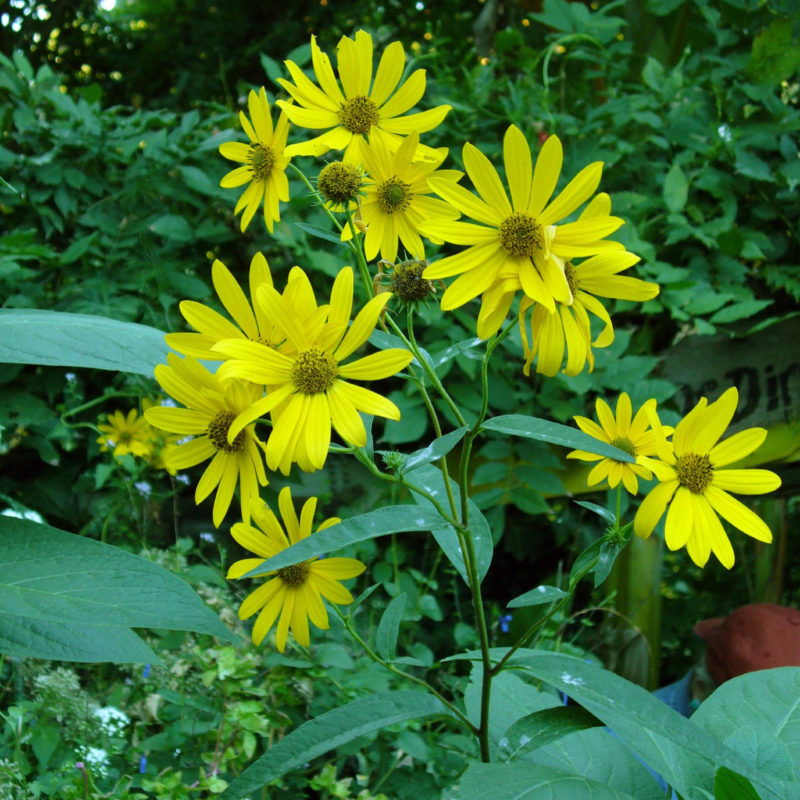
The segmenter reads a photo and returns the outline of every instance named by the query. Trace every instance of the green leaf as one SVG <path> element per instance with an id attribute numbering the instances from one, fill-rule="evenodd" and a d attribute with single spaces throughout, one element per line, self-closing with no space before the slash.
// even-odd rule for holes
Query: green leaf
<path id="1" fill-rule="evenodd" d="M 195 191 L 206 196 L 216 194 L 217 188 L 209 176 L 198 167 L 187 165 L 178 167 L 185 184 Z"/>
<path id="2" fill-rule="evenodd" d="M 130 628 L 74 624 L 64 621 L 56 622 L 4 615 L 0 621 L 0 653 L 17 658 L 33 658 L 90 663 L 142 663 L 161 664 L 159 657 Z"/>
<path id="3" fill-rule="evenodd" d="M 671 167 L 666 176 L 663 187 L 663 196 L 665 203 L 670 211 L 677 212 L 681 211 L 685 206 L 688 195 L 688 181 L 684 173 L 679 164 L 675 163 Z"/>
<path id="4" fill-rule="evenodd" d="M 514 722 L 504 734 L 500 744 L 502 754 L 505 760 L 510 760 L 547 745 L 577 731 L 604 725 L 601 721 L 580 706 L 558 706 L 534 712 Z"/>
<path id="5" fill-rule="evenodd" d="M 472 500 L 468 500 L 471 530 L 476 554 L 478 577 L 482 581 L 488 570 L 493 554 L 493 541 L 489 525 L 479 508 Z M 469 582 L 456 530 L 436 514 L 437 524 L 432 530 L 432 534 L 448 559 L 467 583 Z M 443 475 L 440 469 L 431 465 L 424 465 L 408 473 L 406 477 L 409 482 L 426 490 L 440 501 L 445 509 L 449 508 Z M 460 503 L 460 491 L 454 480 L 450 479 L 450 485 L 457 508 Z M 424 496 L 419 495 L 417 501 L 422 508 L 433 512 L 433 506 Z"/>
<path id="6" fill-rule="evenodd" d="M 262 53 L 259 56 L 262 67 L 266 75 L 273 83 L 277 83 L 278 79 L 283 77 L 283 71 L 279 63 L 270 57 Z"/>
<path id="7" fill-rule="evenodd" d="M 64 659 L 73 643 L 58 632 L 69 628 L 78 652 L 82 646 L 95 655 L 102 655 L 104 636 L 116 641 L 110 645 L 114 658 L 92 659 L 137 661 L 145 655 L 148 661 L 153 654 L 126 629 L 133 627 L 162 628 L 172 630 L 188 630 L 211 634 L 229 642 L 236 639 L 186 583 L 152 562 L 107 544 L 22 519 L 0 516 L 0 635 L 5 641 L 5 652 L 11 655 L 46 649 L 48 640 L 53 640 L 51 654 L 38 657 Z M 27 641 L 20 631 L 28 626 L 32 637 Z M 129 657 L 121 658 L 127 646 L 130 650 Z"/>
<path id="8" fill-rule="evenodd" d="M 711 322 L 716 324 L 727 323 L 754 316 L 762 310 L 772 304 L 773 300 L 762 300 L 752 299 L 731 304 L 716 312 L 710 319 Z"/>
<path id="9" fill-rule="evenodd" d="M 635 463 L 635 459 L 627 453 L 600 441 L 574 428 L 558 423 L 526 415 L 511 414 L 490 418 L 484 422 L 482 429 L 524 437 L 581 450 L 628 463 Z"/>
<path id="10" fill-rule="evenodd" d="M 792 42 L 792 23 L 790 19 L 774 19 L 771 24 L 757 35 L 753 41 L 750 63 L 747 68 L 747 74 L 756 81 L 774 83 L 787 79 L 800 67 L 800 46 Z"/>
<path id="11" fill-rule="evenodd" d="M 449 346 L 445 349 L 438 352 L 431 357 L 431 361 L 434 368 L 441 366 L 459 355 L 463 355 L 467 358 L 480 361 L 483 357 L 483 352 L 475 350 L 482 345 L 484 340 L 474 337 Z"/>
<path id="12" fill-rule="evenodd" d="M 526 607 L 547 604 L 568 596 L 568 593 L 556 587 L 541 585 L 513 599 L 507 603 L 507 607 L 511 608 Z"/>
<path id="13" fill-rule="evenodd" d="M 396 655 L 396 647 L 399 629 L 408 595 L 404 592 L 397 595 L 387 606 L 378 625 L 376 633 L 376 648 L 379 655 L 386 660 L 394 659 Z"/>
<path id="14" fill-rule="evenodd" d="M 295 222 L 293 225 L 311 236 L 318 238 L 337 244 L 341 244 L 341 240 L 339 236 L 331 232 L 315 226 L 305 223 Z"/>
<path id="15" fill-rule="evenodd" d="M 680 795 L 692 798 L 696 787 L 712 787 L 714 774 L 719 766 L 727 766 L 746 776 L 757 786 L 767 787 L 780 798 L 792 796 L 785 788 L 789 785 L 754 764 L 744 763 L 741 751 L 728 746 L 694 722 L 685 718 L 640 687 L 606 670 L 577 658 L 558 653 L 519 649 L 509 660 L 509 666 L 525 668 L 532 675 L 566 694 L 601 720 L 653 770 L 662 776 Z M 797 697 L 799 682 L 794 685 L 795 695 L 781 695 Z"/>
<path id="16" fill-rule="evenodd" d="M 317 557 L 325 553 L 329 553 L 356 543 L 391 533 L 419 531 L 430 531 L 443 521 L 435 511 L 409 504 L 385 507 L 344 520 L 336 525 L 307 537 L 287 548 L 241 577 L 251 577 L 259 575 Z"/>
<path id="17" fill-rule="evenodd" d="M 761 775 L 770 774 L 775 777 L 792 778 L 796 790 L 788 796 L 800 797 L 800 694 L 800 667 L 785 667 L 748 673 L 725 682 L 704 702 L 692 718 L 697 725 L 720 739 L 739 753 L 740 762 L 729 766 L 737 772 L 744 774 L 741 768 L 746 765 L 758 770 Z"/>
<path id="18" fill-rule="evenodd" d="M 161 217 L 149 225 L 149 229 L 155 233 L 169 239 L 179 242 L 189 242 L 193 240 L 194 234 L 192 227 L 186 219 L 179 215 L 169 214 Z"/>
<path id="19" fill-rule="evenodd" d="M 403 471 L 409 471 L 419 466 L 437 461 L 452 450 L 464 436 L 468 429 L 465 425 L 434 440 L 431 444 L 412 453 L 408 456 L 403 466 Z"/>
<path id="20" fill-rule="evenodd" d="M 0 363 L 16 363 L 52 366 L 83 367 L 126 372 L 152 376 L 156 365 L 165 361 L 167 350 L 163 332 L 144 325 L 114 320 L 98 316 L 35 309 L 0 309 Z"/>
<path id="21" fill-rule="evenodd" d="M 616 516 L 611 511 L 604 507 L 588 501 L 581 501 L 575 500 L 574 502 L 578 505 L 583 507 L 599 516 L 613 526 L 616 522 Z"/>
<path id="22" fill-rule="evenodd" d="M 435 716 L 451 716 L 444 705 L 437 699 L 424 692 L 406 691 L 376 693 L 325 713 L 304 723 L 277 742 L 262 756 L 233 781 L 221 797 L 225 800 L 239 800 L 249 794 L 254 795 L 271 781 L 304 765 L 312 759 L 351 741 L 397 723 Z"/>
<path id="23" fill-rule="evenodd" d="M 460 800 L 639 800 L 632 796 L 576 774 L 552 767 L 522 762 L 515 762 L 505 765 L 472 763 L 462 777 L 458 796 Z"/>
<path id="24" fill-rule="evenodd" d="M 769 165 L 762 159 L 751 152 L 743 149 L 737 149 L 735 165 L 736 172 L 746 177 L 765 182 L 775 182 L 776 179 Z"/>
<path id="25" fill-rule="evenodd" d="M 715 800 L 762 800 L 753 787 L 751 782 L 729 769 L 723 766 L 717 771 L 714 784 L 714 794 Z"/>
<path id="26" fill-rule="evenodd" d="M 648 57 L 647 62 L 642 72 L 642 77 L 645 84 L 654 90 L 659 92 L 662 90 L 665 80 L 665 73 L 664 68 L 660 62 L 652 57 Z"/>

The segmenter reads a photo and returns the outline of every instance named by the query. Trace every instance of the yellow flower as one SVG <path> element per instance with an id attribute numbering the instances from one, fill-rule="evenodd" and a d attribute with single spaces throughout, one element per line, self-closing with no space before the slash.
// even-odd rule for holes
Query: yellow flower
<path id="1" fill-rule="evenodd" d="M 757 449 L 767 436 L 764 428 L 752 428 L 741 431 L 720 442 L 720 438 L 732 419 L 738 402 L 738 390 L 732 386 L 714 403 L 708 404 L 705 397 L 677 424 L 671 443 L 667 441 L 654 416 L 653 421 L 656 438 L 658 460 L 644 457 L 640 462 L 652 470 L 659 482 L 644 499 L 634 519 L 634 533 L 644 538 L 649 536 L 669 505 L 665 527 L 665 539 L 670 551 L 686 546 L 690 558 L 699 566 L 704 567 L 712 551 L 726 568 L 733 567 L 734 552 L 718 515 L 746 534 L 760 541 L 771 542 L 772 534 L 762 519 L 729 493 L 760 494 L 776 490 L 782 484 L 776 473 L 761 469 L 724 469 L 729 465 L 742 459 Z"/>
<path id="2" fill-rule="evenodd" d="M 401 417 L 397 406 L 381 395 L 349 382 L 353 380 L 379 380 L 394 375 L 410 363 L 413 355 L 405 349 L 395 348 L 368 355 L 349 363 L 341 363 L 366 342 L 391 295 L 385 292 L 369 300 L 348 329 L 353 297 L 353 272 L 347 266 L 339 272 L 333 285 L 327 319 L 316 316 L 306 323 L 299 320 L 291 305 L 271 287 L 261 286 L 257 291 L 257 300 L 291 345 L 291 350 L 281 352 L 239 339 L 224 340 L 214 347 L 230 359 L 220 367 L 219 375 L 261 382 L 268 387 L 266 396 L 241 413 L 233 422 L 228 434 L 229 441 L 255 418 L 280 407 L 280 415 L 273 414 L 273 429 L 266 447 L 267 466 L 287 474 L 293 461 L 302 469 L 310 471 L 321 468 L 326 461 L 332 425 L 345 441 L 358 448 L 366 444 L 366 433 L 359 411 L 396 420 Z"/>
<path id="3" fill-rule="evenodd" d="M 145 418 L 139 416 L 137 409 L 132 409 L 125 415 L 118 409 L 112 414 L 107 415 L 107 423 L 98 424 L 98 429 L 102 435 L 96 440 L 100 446 L 100 450 L 105 452 L 113 448 L 113 458 L 119 458 L 127 454 L 145 458 L 150 454 L 151 450 L 150 440 L 153 435 L 152 429 Z"/>
<path id="4" fill-rule="evenodd" d="M 393 262 L 397 256 L 398 240 L 402 241 L 408 255 L 415 259 L 424 259 L 424 246 L 418 232 L 421 223 L 425 220 L 442 219 L 455 220 L 461 213 L 444 201 L 428 196 L 431 192 L 427 182 L 429 176 L 456 182 L 463 174 L 457 171 L 436 170 L 448 153 L 446 148 L 436 151 L 436 160 L 414 161 L 420 137 L 415 133 L 403 139 L 394 156 L 389 152 L 380 138 L 373 138 L 361 151 L 369 179 L 364 188 L 364 198 L 361 202 L 361 217 L 367 228 L 364 245 L 367 260 L 373 260 L 379 252 L 382 258 Z M 349 226 L 342 231 L 342 240 L 347 242 L 352 236 Z"/>
<path id="5" fill-rule="evenodd" d="M 582 431 L 598 440 L 616 447 L 633 456 L 651 456 L 656 454 L 655 434 L 651 429 L 649 411 L 655 412 L 656 400 L 652 399 L 645 402 L 632 419 L 632 406 L 628 394 L 624 392 L 618 396 L 615 416 L 602 398 L 596 399 L 596 412 L 599 425 L 592 420 L 581 416 L 575 416 L 576 423 Z M 652 479 L 652 472 L 642 465 L 619 461 L 615 459 L 580 450 L 573 450 L 566 457 L 590 462 L 598 461 L 587 476 L 587 484 L 591 487 L 606 479 L 613 490 L 620 482 L 630 494 L 638 493 L 638 476 L 646 480 Z"/>
<path id="6" fill-rule="evenodd" d="M 497 172 L 486 156 L 470 143 L 464 145 L 463 158 L 466 171 L 478 192 L 479 198 L 455 182 L 431 178 L 429 184 L 439 196 L 476 221 L 480 225 L 459 221 L 434 221 L 423 223 L 421 233 L 429 238 L 433 236 L 457 245 L 468 245 L 466 250 L 438 261 L 425 270 L 424 277 L 430 280 L 460 275 L 445 291 L 441 305 L 444 310 L 454 309 L 485 292 L 476 330 L 478 337 L 487 338 L 498 331 L 509 311 L 514 294 L 521 289 L 527 297 L 554 313 L 556 301 L 569 305 L 573 299 L 565 273 L 564 259 L 624 248 L 621 244 L 601 240 L 624 223 L 621 219 L 607 215 L 583 219 L 557 227 L 556 223 L 572 213 L 595 192 L 601 176 L 603 162 L 595 162 L 586 167 L 550 202 L 562 166 L 562 146 L 557 136 L 550 136 L 542 147 L 533 170 L 530 149 L 521 131 L 512 124 L 505 134 L 503 147 L 506 177 L 510 190 L 510 202 Z"/>
<path id="7" fill-rule="evenodd" d="M 593 294 L 601 297 L 641 301 L 652 299 L 660 292 L 657 284 L 618 274 L 638 262 L 641 258 L 624 250 L 611 249 L 591 257 L 577 265 L 568 260 L 565 264 L 565 273 L 573 299 L 572 305 L 557 302 L 554 314 L 526 296 L 520 301 L 519 316 L 520 331 L 525 355 L 524 374 L 529 375 L 533 359 L 538 355 L 536 371 L 549 376 L 555 376 L 562 365 L 565 348 L 567 352 L 566 375 L 578 375 L 588 360 L 590 372 L 594 366 L 592 347 L 607 347 L 613 342 L 614 334 L 611 318 L 603 305 Z M 578 219 L 586 220 L 596 217 L 607 217 L 610 213 L 610 200 L 607 194 L 601 193 L 595 197 Z M 589 313 L 596 315 L 604 324 L 604 328 L 592 342 Z M 531 306 L 531 340 L 528 339 L 524 316 Z"/>
<path id="8" fill-rule="evenodd" d="M 337 63 L 341 88 L 335 77 L 328 55 L 319 50 L 315 36 L 311 37 L 312 64 L 318 85 L 314 84 L 292 60 L 285 62 L 294 83 L 284 79 L 277 80 L 297 104 L 277 102 L 293 124 L 309 129 L 330 129 L 325 133 L 304 143 L 290 146 L 290 154 L 321 155 L 331 149 L 345 149 L 344 162 L 357 163 L 361 162 L 360 149 L 366 135 L 374 136 L 378 130 L 392 143 L 391 149 L 396 149 L 399 135 L 429 131 L 441 123 L 452 106 L 444 105 L 420 113 L 406 114 L 423 96 L 426 85 L 425 69 L 418 69 L 398 88 L 405 63 L 405 54 L 401 42 L 392 42 L 383 53 L 373 82 L 373 42 L 370 34 L 360 29 L 353 39 L 342 37 L 337 48 Z"/>
<path id="9" fill-rule="evenodd" d="M 251 143 L 229 142 L 220 145 L 219 152 L 226 158 L 243 164 L 225 175 L 219 183 L 223 188 L 233 188 L 249 184 L 238 200 L 234 213 L 244 212 L 241 218 L 241 230 L 245 231 L 263 200 L 265 224 L 269 232 L 273 233 L 273 222 L 280 220 L 279 201 L 289 202 L 288 182 L 285 171 L 291 159 L 286 150 L 286 142 L 289 125 L 285 114 L 282 112 L 274 129 L 265 90 L 262 86 L 258 94 L 251 90 L 248 97 L 248 103 L 252 124 L 241 110 L 238 118 Z"/>
<path id="10" fill-rule="evenodd" d="M 145 412 L 148 422 L 154 426 L 173 433 L 195 436 L 191 440 L 177 446 L 166 455 L 165 462 L 169 469 L 184 469 L 211 459 L 196 487 L 195 500 L 197 505 L 216 490 L 213 508 L 213 522 L 218 528 L 230 505 L 235 488 L 238 482 L 243 520 L 249 521 L 251 504 L 258 497 L 259 485 L 267 485 L 260 444 L 251 425 L 241 429 L 230 440 L 227 433 L 234 418 L 248 410 L 261 395 L 261 390 L 246 381 L 222 380 L 190 357 L 182 359 L 169 352 L 167 365 L 157 365 L 154 376 L 166 393 L 183 404 L 185 408 L 152 407 Z"/>
<path id="11" fill-rule="evenodd" d="M 338 557 L 311 560 L 264 573 L 273 577 L 250 594 L 239 608 L 239 619 L 246 619 L 260 610 L 252 631 L 253 643 L 259 645 L 280 614 L 275 640 L 279 651 L 284 652 L 289 628 L 300 646 L 310 646 L 308 619 L 319 629 L 329 629 L 328 615 L 322 597 L 334 603 L 347 604 L 353 601 L 352 595 L 339 581 L 355 577 L 365 571 L 365 564 L 355 559 Z M 298 520 L 288 486 L 279 493 L 278 504 L 285 527 L 281 526 L 272 510 L 261 500 L 253 510 L 253 519 L 258 528 L 238 522 L 230 530 L 237 543 L 260 557 L 239 560 L 230 567 L 226 578 L 235 579 L 260 566 L 264 560 L 272 557 L 311 534 L 317 497 L 309 498 L 303 506 Z M 329 517 L 318 526 L 317 532 L 338 524 L 341 519 Z"/>

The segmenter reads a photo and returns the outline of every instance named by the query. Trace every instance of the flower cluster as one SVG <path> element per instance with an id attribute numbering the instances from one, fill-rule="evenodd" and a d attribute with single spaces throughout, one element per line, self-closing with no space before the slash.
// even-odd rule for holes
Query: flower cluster
<path id="1" fill-rule="evenodd" d="M 643 538 L 649 537 L 666 511 L 665 541 L 671 551 L 686 547 L 690 558 L 699 566 L 705 566 L 712 552 L 728 570 L 734 565 L 734 551 L 719 517 L 758 541 L 772 542 L 772 534 L 762 519 L 729 493 L 753 495 L 775 491 L 782 482 L 773 471 L 761 469 L 739 469 L 731 466 L 750 455 L 763 443 L 767 432 L 762 428 L 748 428 L 721 440 L 733 417 L 738 403 L 738 390 L 732 386 L 710 405 L 705 397 L 673 428 L 661 425 L 654 400 L 646 402 L 631 420 L 631 402 L 624 392 L 618 400 L 616 419 L 602 399 L 597 401 L 598 425 L 589 419 L 576 417 L 579 427 L 586 433 L 635 457 L 635 465 L 575 450 L 568 456 L 589 461 L 600 460 L 590 473 L 588 481 L 591 486 L 606 478 L 612 488 L 620 482 L 634 495 L 638 489 L 637 476 L 650 481 L 654 476 L 657 482 L 641 503 L 634 520 L 634 533 Z"/>
<path id="2" fill-rule="evenodd" d="M 106 452 L 111 451 L 115 459 L 130 455 L 140 458 L 157 469 L 167 469 L 174 474 L 174 469 L 167 466 L 167 458 L 176 445 L 178 437 L 167 434 L 151 426 L 145 416 L 140 416 L 137 409 L 130 409 L 126 415 L 119 409 L 107 415 L 105 423 L 99 423 L 97 427 L 101 434 L 96 440 L 101 451 Z M 154 402 L 146 398 L 141 402 L 145 412 L 154 406 Z"/>

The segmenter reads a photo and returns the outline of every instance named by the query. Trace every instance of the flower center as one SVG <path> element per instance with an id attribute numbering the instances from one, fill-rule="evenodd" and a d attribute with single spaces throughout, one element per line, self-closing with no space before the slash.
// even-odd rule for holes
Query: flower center
<path id="1" fill-rule="evenodd" d="M 634 444 L 626 437 L 618 437 L 611 441 L 611 445 L 627 453 L 632 457 L 636 456 L 636 452 Z"/>
<path id="2" fill-rule="evenodd" d="M 409 196 L 410 185 L 400 180 L 396 175 L 377 186 L 377 201 L 380 209 L 386 214 L 392 214 L 396 211 L 405 209 L 409 204 L 410 199 Z"/>
<path id="3" fill-rule="evenodd" d="M 378 123 L 380 118 L 377 105 L 368 97 L 360 96 L 346 100 L 342 105 L 338 113 L 343 126 L 353 134 L 367 134 L 372 126 Z"/>
<path id="4" fill-rule="evenodd" d="M 318 188 L 323 197 L 327 200 L 336 203 L 343 203 L 357 199 L 362 182 L 361 169 L 351 164 L 346 164 L 340 161 L 328 163 L 321 171 L 318 178 Z"/>
<path id="5" fill-rule="evenodd" d="M 530 257 L 542 247 L 544 240 L 542 227 L 528 214 L 524 212 L 515 212 L 504 219 L 499 228 L 499 236 L 501 244 L 508 254 L 517 257 Z"/>
<path id="6" fill-rule="evenodd" d="M 694 494 L 702 494 L 711 483 L 713 479 L 714 468 L 708 456 L 689 453 L 678 457 L 676 469 L 679 483 L 687 488 Z"/>
<path id="7" fill-rule="evenodd" d="M 250 150 L 248 158 L 249 167 L 253 175 L 253 179 L 257 181 L 263 181 L 267 179 L 271 172 L 275 161 L 275 157 L 271 149 L 259 143 L 250 145 Z"/>
<path id="8" fill-rule="evenodd" d="M 434 290 L 431 281 L 422 278 L 422 273 L 428 265 L 427 261 L 410 260 L 398 263 L 393 269 L 391 277 L 391 291 L 402 300 L 409 302 L 422 300 Z"/>
<path id="9" fill-rule="evenodd" d="M 579 287 L 580 283 L 577 271 L 570 260 L 565 263 L 565 276 L 572 296 L 574 297 Z"/>
<path id="10" fill-rule="evenodd" d="M 325 393 L 331 386 L 338 372 L 336 360 L 330 353 L 312 347 L 312 349 L 299 353 L 292 369 L 292 379 L 297 390 L 306 395 Z"/>
<path id="11" fill-rule="evenodd" d="M 218 451 L 223 451 L 229 453 L 242 452 L 245 448 L 246 438 L 246 434 L 244 430 L 239 433 L 235 438 L 233 443 L 229 443 L 227 437 L 228 431 L 236 415 L 231 412 L 223 410 L 219 412 L 210 423 L 207 430 L 207 434 L 211 442 Z"/>
<path id="12" fill-rule="evenodd" d="M 303 562 L 302 563 L 282 568 L 277 570 L 277 575 L 288 587 L 295 588 L 302 586 L 307 580 L 309 573 L 309 568 L 307 563 Z"/>
<path id="13" fill-rule="evenodd" d="M 123 431 L 119 433 L 118 439 L 119 443 L 126 444 L 130 443 L 134 438 L 131 432 L 127 431 Z"/>

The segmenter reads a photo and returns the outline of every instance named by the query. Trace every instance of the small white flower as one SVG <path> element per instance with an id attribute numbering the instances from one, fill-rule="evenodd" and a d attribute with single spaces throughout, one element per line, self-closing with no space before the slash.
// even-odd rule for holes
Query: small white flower
<path id="1" fill-rule="evenodd" d="M 99 708 L 94 711 L 94 716 L 100 720 L 101 726 L 106 733 L 111 736 L 115 736 L 121 733 L 130 722 L 130 718 L 122 710 L 109 706 Z"/>
<path id="2" fill-rule="evenodd" d="M 88 747 L 85 752 L 81 753 L 80 756 L 87 765 L 96 773 L 101 776 L 106 775 L 109 765 L 108 755 L 107 751 L 101 748 L 92 747 Z"/>

